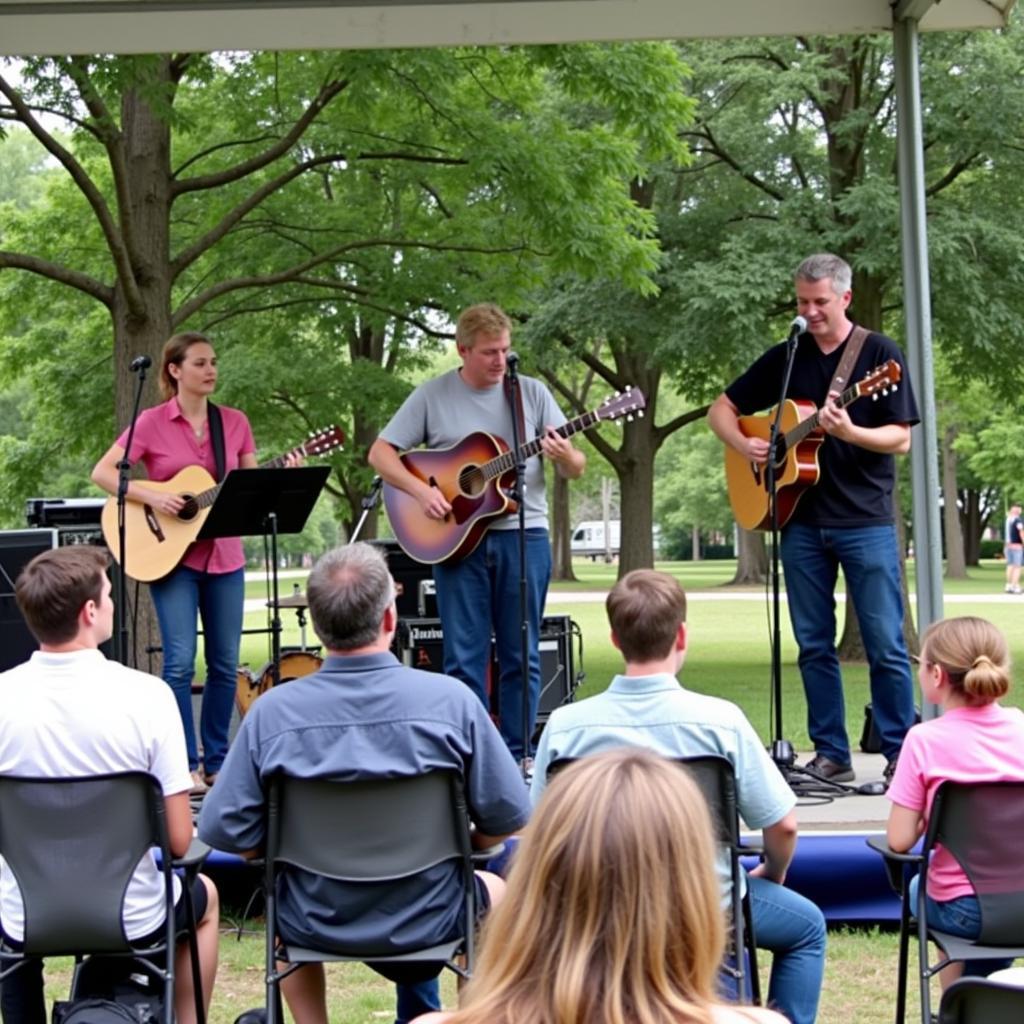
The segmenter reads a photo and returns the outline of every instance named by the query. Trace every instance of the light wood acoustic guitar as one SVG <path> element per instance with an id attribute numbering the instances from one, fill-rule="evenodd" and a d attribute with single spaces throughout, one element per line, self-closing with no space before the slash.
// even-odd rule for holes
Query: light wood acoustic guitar
<path id="1" fill-rule="evenodd" d="M 128 577 L 144 582 L 152 582 L 169 574 L 179 563 L 199 533 L 220 490 L 220 486 L 204 467 L 194 465 L 184 468 L 167 481 L 157 482 L 146 480 L 145 486 L 157 491 L 180 494 L 185 500 L 185 507 L 175 516 L 166 514 L 146 504 L 130 500 L 125 503 L 125 543 Z M 285 454 L 261 464 L 261 468 L 283 467 L 290 457 L 306 457 L 328 453 L 344 444 L 344 435 L 339 428 L 332 426 L 317 433 Z M 113 496 L 107 499 L 101 514 L 101 525 L 105 540 L 116 560 L 119 556 L 117 499 Z"/>
<path id="2" fill-rule="evenodd" d="M 783 404 L 775 455 L 778 520 L 780 528 L 790 519 L 805 491 L 819 481 L 818 451 L 826 436 L 819 426 L 819 410 L 812 401 L 788 399 Z M 727 445 L 725 453 L 725 470 L 729 498 L 737 523 L 746 530 L 770 530 L 772 509 L 766 466 L 751 461 Z M 873 370 L 860 381 L 843 392 L 836 400 L 837 406 L 846 407 L 859 398 L 867 396 L 877 397 L 896 389 L 901 378 L 901 367 L 897 361 L 891 360 Z M 775 413 L 775 408 L 766 414 L 739 417 L 739 424 L 744 435 L 769 440 Z"/>
<path id="3" fill-rule="evenodd" d="M 517 506 L 507 493 L 514 484 L 516 464 L 541 452 L 541 437 L 536 438 L 511 451 L 505 441 L 486 432 L 473 432 L 451 448 L 409 451 L 400 456 L 405 468 L 423 481 L 439 489 L 453 508 L 443 520 L 427 518 L 415 497 L 386 482 L 383 489 L 383 501 L 396 538 L 404 550 L 415 560 L 428 564 L 455 561 L 469 554 L 476 548 L 488 526 L 498 517 L 516 511 Z M 645 406 L 644 396 L 638 389 L 628 388 L 623 392 L 606 400 L 601 406 L 558 427 L 556 433 L 565 439 L 598 423 L 641 412 Z"/>

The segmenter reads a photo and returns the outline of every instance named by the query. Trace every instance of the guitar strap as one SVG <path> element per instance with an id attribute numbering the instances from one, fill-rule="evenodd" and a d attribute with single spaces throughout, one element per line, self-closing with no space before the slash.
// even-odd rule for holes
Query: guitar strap
<path id="1" fill-rule="evenodd" d="M 843 356 L 830 383 L 828 391 L 842 393 L 846 388 L 858 357 L 869 332 L 859 325 L 855 325 L 850 333 Z"/>
<path id="2" fill-rule="evenodd" d="M 222 417 L 219 407 L 208 400 L 207 407 L 207 415 L 209 432 L 214 451 L 216 474 L 217 483 L 223 481 L 226 474 L 226 461 L 225 446 Z"/>

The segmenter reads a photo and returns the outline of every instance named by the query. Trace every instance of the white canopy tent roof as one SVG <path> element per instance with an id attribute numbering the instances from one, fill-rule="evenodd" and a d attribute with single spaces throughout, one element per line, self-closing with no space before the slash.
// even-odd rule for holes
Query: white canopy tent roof
<path id="1" fill-rule="evenodd" d="M 54 53 L 164 52 L 184 50 L 377 48 L 471 44 L 545 43 L 626 39 L 658 39 L 765 35 L 856 34 L 892 31 L 895 16 L 916 19 L 922 31 L 1002 27 L 1014 0 L 795 0 L 447 0 L 148 0 L 0 0 L 0 53 L 14 55 Z"/>
<path id="2" fill-rule="evenodd" d="M 172 52 L 176 51 L 338 49 L 756 36 L 842 35 L 893 31 L 899 115 L 899 157 L 904 297 L 908 358 L 918 394 L 922 423 L 915 429 L 912 456 L 918 623 L 919 629 L 942 616 L 941 536 L 938 509 L 937 455 L 920 100 L 917 51 L 919 31 L 992 29 L 1005 26 L 1015 0 L 449 0 L 37 0 L 0 0 L 0 55 Z"/>

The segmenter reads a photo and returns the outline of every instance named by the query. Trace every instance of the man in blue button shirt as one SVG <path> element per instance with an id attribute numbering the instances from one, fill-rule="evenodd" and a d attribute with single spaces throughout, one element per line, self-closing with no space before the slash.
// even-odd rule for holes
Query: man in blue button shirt
<path id="1" fill-rule="evenodd" d="M 773 952 L 768 1002 L 796 1024 L 812 1024 L 816 1017 L 824 964 L 825 922 L 819 907 L 783 885 L 796 845 L 795 798 L 742 711 L 732 703 L 683 688 L 676 679 L 686 653 L 685 595 L 677 579 L 654 570 L 636 570 L 623 577 L 610 591 L 606 604 L 613 642 L 625 658 L 625 673 L 617 675 L 604 693 L 553 711 L 538 746 L 531 795 L 535 805 L 545 787 L 548 765 L 559 758 L 576 758 L 623 746 L 644 747 L 669 758 L 721 755 L 733 763 L 739 812 L 748 827 L 762 829 L 764 861 L 742 880 L 749 890 L 757 945 Z M 723 906 L 728 904 L 729 865 L 724 851 L 719 858 L 719 876 L 723 884 Z"/>
<path id="2" fill-rule="evenodd" d="M 264 779 L 279 769 L 293 776 L 361 779 L 415 775 L 444 768 L 462 772 L 470 815 L 477 829 L 473 840 L 480 848 L 499 841 L 525 825 L 530 806 L 517 766 L 485 710 L 469 688 L 453 678 L 406 668 L 389 650 L 397 622 L 393 583 L 381 551 L 359 542 L 330 552 L 317 561 L 306 589 L 313 626 L 329 654 L 320 671 L 271 690 L 255 702 L 236 737 L 215 786 L 205 798 L 199 822 L 199 836 L 213 847 L 252 856 L 264 845 Z M 367 885 L 289 875 L 279 897 L 280 932 L 287 942 L 319 948 L 356 948 L 384 955 L 448 941 L 461 934 L 462 888 L 458 866 L 446 862 L 389 888 L 385 907 Z M 323 965 L 310 963 L 284 979 L 282 989 L 296 1024 L 328 1024 Z M 374 966 L 397 984 L 399 1024 L 439 1006 L 436 973 L 424 980 L 422 967 Z M 478 871 L 478 901 L 483 908 L 499 899 L 505 883 L 495 875 Z"/>

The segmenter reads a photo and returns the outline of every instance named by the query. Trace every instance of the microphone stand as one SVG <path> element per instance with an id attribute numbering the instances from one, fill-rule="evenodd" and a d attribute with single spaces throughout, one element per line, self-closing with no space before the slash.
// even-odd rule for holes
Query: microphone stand
<path id="1" fill-rule="evenodd" d="M 780 458 L 786 454 L 778 451 L 781 420 L 798 344 L 799 330 L 794 325 L 787 342 L 787 354 L 780 395 L 770 429 L 768 455 L 766 466 L 766 481 L 770 510 L 770 531 L 772 551 L 771 573 L 772 589 L 772 650 L 771 673 L 772 697 L 774 704 L 774 720 L 773 739 L 770 752 L 772 759 L 785 777 L 794 764 L 795 756 L 792 744 L 783 737 L 782 704 L 780 577 L 779 526 L 777 496 L 777 471 Z"/>
<path id="2" fill-rule="evenodd" d="M 383 481 L 378 474 L 374 478 L 369 491 L 361 500 L 362 513 L 349 539 L 349 544 L 353 543 L 358 540 L 365 522 L 371 510 L 377 505 L 381 492 Z"/>
<path id="3" fill-rule="evenodd" d="M 126 527 L 125 508 L 130 477 L 131 464 L 129 460 L 147 369 L 152 364 L 148 356 L 141 356 L 132 361 L 130 371 L 138 374 L 132 414 L 123 457 L 118 463 L 117 515 L 118 533 L 118 559 L 121 571 L 117 574 L 117 607 L 119 615 L 119 624 L 117 644 L 117 661 L 128 667 L 127 565 L 126 560 Z"/>
<path id="4" fill-rule="evenodd" d="M 520 454 L 514 466 L 515 482 L 512 496 L 517 503 L 518 514 L 519 594 L 521 681 L 521 732 L 523 749 L 521 767 L 524 780 L 529 779 L 528 760 L 531 755 L 530 726 L 529 720 L 530 702 L 529 621 L 526 562 L 525 513 L 524 499 L 525 487 L 525 462 Z M 518 355 L 510 352 L 507 358 L 507 367 L 512 426 L 512 450 L 519 454 L 523 441 L 520 432 L 518 410 L 521 406 L 521 391 L 518 373 Z"/>

